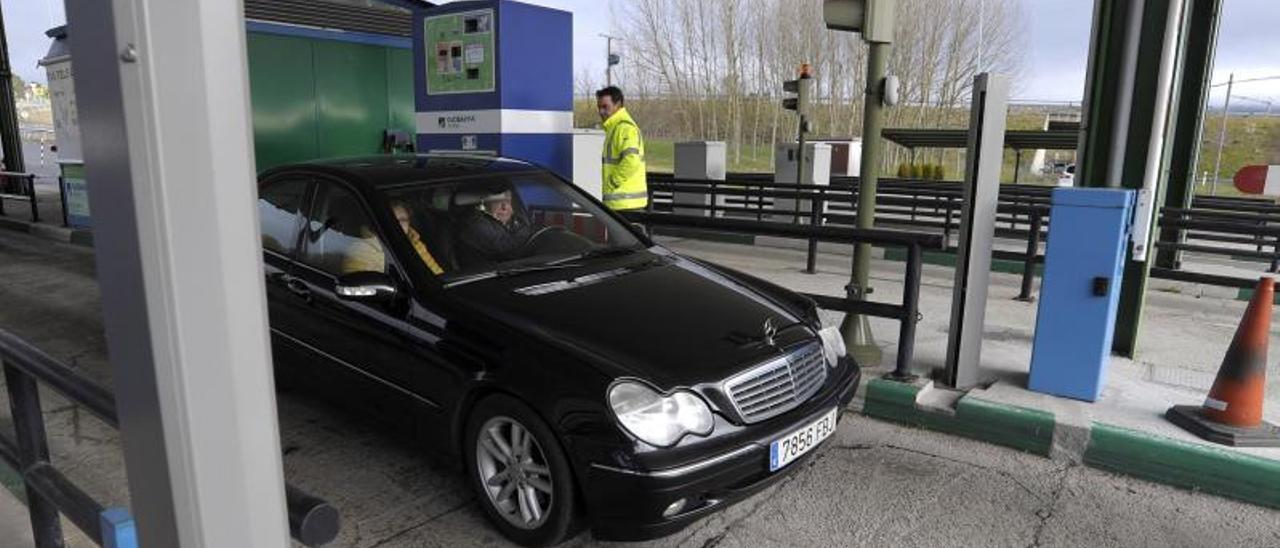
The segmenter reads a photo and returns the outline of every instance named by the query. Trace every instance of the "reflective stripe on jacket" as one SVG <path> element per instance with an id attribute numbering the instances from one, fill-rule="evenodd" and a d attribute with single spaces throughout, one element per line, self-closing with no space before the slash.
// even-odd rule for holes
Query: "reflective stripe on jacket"
<path id="1" fill-rule="evenodd" d="M 604 121 L 603 126 L 606 133 L 606 137 L 602 158 L 602 199 L 607 206 L 615 210 L 621 210 L 643 208 L 648 204 L 648 198 L 644 157 L 644 145 L 639 129 L 624 107 L 620 107 L 614 114 Z"/>

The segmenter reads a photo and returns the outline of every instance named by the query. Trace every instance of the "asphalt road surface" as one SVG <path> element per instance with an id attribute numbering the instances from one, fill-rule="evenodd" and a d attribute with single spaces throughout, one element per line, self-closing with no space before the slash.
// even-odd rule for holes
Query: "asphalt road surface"
<path id="1" fill-rule="evenodd" d="M 677 534 L 642 546 L 730 547 L 735 546 L 1059 546 L 1120 547 L 1219 546 L 1280 547 L 1280 512 L 1054 461 L 974 441 L 875 421 L 845 412 L 837 434 L 780 483 Z M 458 473 L 451 466 L 424 458 L 420 449 L 308 396 L 286 393 L 277 398 L 286 478 L 332 503 L 343 515 L 343 533 L 333 546 L 354 547 L 507 545 L 487 523 Z M 91 250 L 0 230 L 0 327 L 21 335 L 100 383 L 109 383 Z M 55 465 L 108 506 L 128 504 L 117 433 L 49 394 L 44 403 Z M 20 518 L 0 520 L 0 547 L 24 546 L 21 515 L 11 497 L 0 497 L 0 515 Z M 587 533 L 569 541 L 568 546 L 598 545 Z M 8 415 L 0 411 L 0 427 L 12 432 Z"/>

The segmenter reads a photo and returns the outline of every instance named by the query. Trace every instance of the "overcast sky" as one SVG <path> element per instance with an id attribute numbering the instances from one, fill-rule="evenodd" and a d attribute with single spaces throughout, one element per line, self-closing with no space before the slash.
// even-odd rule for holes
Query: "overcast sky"
<path id="1" fill-rule="evenodd" d="M 1021 0 L 1026 14 L 1029 34 L 1025 78 L 1018 87 L 1017 98 L 1050 100 L 1079 101 L 1082 95 L 1092 8 L 1090 0 Z M 1214 82 L 1225 82 L 1228 74 L 1234 72 L 1237 80 L 1280 75 L 1280 0 L 1224 0 L 1225 12 L 1215 66 Z M 26 79 L 45 81 L 43 71 L 35 63 L 47 51 L 49 42 L 42 32 L 65 21 L 61 0 L 1 0 L 14 71 Z M 603 9 L 601 0 L 524 0 L 574 12 L 574 37 L 575 73 L 584 68 L 603 75 L 605 40 L 597 35 L 610 29 L 610 9 Z M 1280 101 L 1280 79 L 1268 82 L 1246 83 L 1234 87 L 1233 96 Z M 1213 100 L 1218 103 L 1224 94 L 1224 87 L 1217 87 Z M 626 0 L 606 0 L 609 5 Z"/>

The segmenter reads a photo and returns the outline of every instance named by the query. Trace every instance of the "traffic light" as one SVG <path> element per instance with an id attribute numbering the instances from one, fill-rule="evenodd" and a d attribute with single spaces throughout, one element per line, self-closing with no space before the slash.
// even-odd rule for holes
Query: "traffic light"
<path id="1" fill-rule="evenodd" d="M 795 80 L 785 81 L 783 84 L 784 92 L 797 94 L 795 97 L 787 97 L 783 99 L 782 104 L 785 109 L 796 111 L 800 118 L 800 130 L 803 134 L 809 131 L 807 115 L 808 106 L 812 92 L 813 83 L 811 66 L 804 63 L 801 67 L 799 77 Z"/>
<path id="2" fill-rule="evenodd" d="M 828 29 L 862 33 L 864 41 L 870 42 L 891 43 L 893 38 L 897 0 L 823 0 L 823 15 Z"/>

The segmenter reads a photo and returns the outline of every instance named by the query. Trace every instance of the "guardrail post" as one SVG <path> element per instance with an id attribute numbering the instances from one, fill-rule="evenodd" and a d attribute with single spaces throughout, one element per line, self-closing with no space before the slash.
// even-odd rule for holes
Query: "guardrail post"
<path id="1" fill-rule="evenodd" d="M 26 472 L 35 465 L 50 460 L 43 417 L 36 380 L 6 362 L 3 369 L 8 392 L 15 433 L 19 448 L 20 473 L 23 477 L 34 541 L 37 548 L 63 548 L 64 539 L 56 505 L 38 492 L 26 477 Z"/>
<path id="2" fill-rule="evenodd" d="M 1042 219 L 1039 211 L 1033 211 L 1029 214 L 1031 220 L 1027 243 L 1026 253 L 1024 257 L 1024 267 L 1022 275 L 1020 293 L 1015 299 L 1024 302 L 1034 302 L 1034 298 L 1031 294 L 1034 276 L 1034 271 L 1037 257 L 1039 253 Z"/>
<path id="3" fill-rule="evenodd" d="M 888 379 L 903 382 L 908 382 L 915 379 L 916 375 L 910 374 L 910 365 L 913 358 L 916 324 L 919 318 L 918 305 L 922 265 L 922 249 L 919 244 L 914 242 L 907 246 L 908 253 L 903 292 L 903 316 L 900 320 L 900 330 L 895 369 L 884 377 Z"/>
<path id="4" fill-rule="evenodd" d="M 824 210 L 826 191 L 825 187 L 816 190 L 820 191 L 810 199 L 810 226 L 816 228 L 823 224 L 822 219 Z M 808 240 L 807 259 L 806 273 L 811 274 L 816 273 L 816 258 L 818 242 L 816 238 L 811 236 Z"/>
<path id="5" fill-rule="evenodd" d="M 948 196 L 946 199 L 946 205 L 944 210 L 943 233 L 943 243 L 942 248 L 944 251 L 950 249 L 951 231 L 951 219 L 953 207 L 952 197 Z"/>
<path id="6" fill-rule="evenodd" d="M 1270 263 L 1268 272 L 1273 273 L 1280 272 L 1280 235 L 1277 235 L 1272 247 L 1273 251 L 1273 257 L 1271 263 Z"/>
<path id="7" fill-rule="evenodd" d="M 58 183 L 60 198 L 62 217 L 62 225 L 65 227 L 69 227 L 69 214 L 67 204 L 67 200 L 65 182 L 64 176 L 60 175 L 58 177 Z"/>
<path id="8" fill-rule="evenodd" d="M 26 176 L 30 194 L 32 222 L 37 224 L 39 221 L 39 215 L 35 184 L 35 174 L 30 174 Z"/>
<path id="9" fill-rule="evenodd" d="M 764 198 L 763 194 L 765 191 L 765 184 L 761 181 L 758 185 L 758 191 L 755 197 L 757 214 L 757 221 L 763 221 L 763 202 Z"/>
<path id="10" fill-rule="evenodd" d="M 712 179 L 710 182 L 710 211 L 709 216 L 713 218 L 717 217 L 718 187 L 718 181 Z"/>

